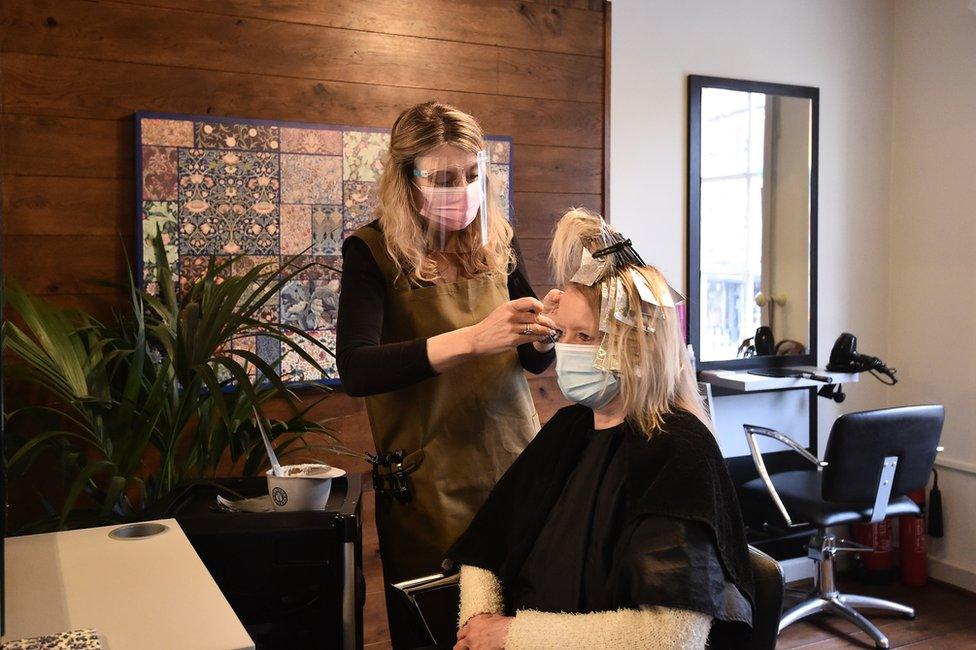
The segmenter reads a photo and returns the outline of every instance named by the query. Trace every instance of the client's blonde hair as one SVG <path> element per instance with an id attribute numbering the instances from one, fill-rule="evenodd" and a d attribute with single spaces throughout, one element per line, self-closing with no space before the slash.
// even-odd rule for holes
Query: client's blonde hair
<path id="1" fill-rule="evenodd" d="M 449 143 L 473 154 L 485 147 L 483 132 L 477 121 L 470 115 L 452 106 L 436 102 L 428 102 L 408 108 L 397 118 L 392 129 L 390 147 L 378 184 L 379 218 L 385 237 L 388 252 L 413 282 L 434 282 L 439 278 L 438 259 L 451 261 L 462 277 L 472 277 L 485 273 L 499 272 L 508 273 L 514 265 L 514 254 L 511 247 L 513 231 L 506 218 L 501 217 L 493 189 L 494 181 L 489 173 L 488 188 L 489 233 L 486 246 L 474 245 L 473 238 L 482 236 L 475 227 L 459 234 L 451 241 L 445 255 L 427 249 L 426 222 L 420 214 L 413 198 L 414 161 L 442 144 Z"/>
<path id="2" fill-rule="evenodd" d="M 662 429 L 664 415 L 677 410 L 684 410 L 698 417 L 710 430 L 713 426 L 704 407 L 675 308 L 665 307 L 651 310 L 652 323 L 648 323 L 641 307 L 641 300 L 630 272 L 633 268 L 643 275 L 658 304 L 669 295 L 670 289 L 662 273 L 656 267 L 630 265 L 610 271 L 602 280 L 591 286 L 569 282 L 580 266 L 584 245 L 592 252 L 601 246 L 602 234 L 610 227 L 599 215 L 577 207 L 566 213 L 557 223 L 550 255 L 550 260 L 557 286 L 565 287 L 570 284 L 584 294 L 596 314 L 601 314 L 601 283 L 620 281 L 628 297 L 629 316 L 637 326 L 630 326 L 611 317 L 606 344 L 608 356 L 620 359 L 620 392 L 627 417 L 649 436 Z"/>

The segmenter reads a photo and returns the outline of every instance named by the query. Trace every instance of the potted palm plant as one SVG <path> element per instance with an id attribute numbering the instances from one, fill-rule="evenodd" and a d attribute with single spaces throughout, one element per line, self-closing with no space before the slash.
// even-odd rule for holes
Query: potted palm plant
<path id="1" fill-rule="evenodd" d="M 39 458 L 54 451 L 67 485 L 62 504 L 46 504 L 48 517 L 32 526 L 32 530 L 90 525 L 132 519 L 180 485 L 196 479 L 211 477 L 223 466 L 246 475 L 257 473 L 267 462 L 254 417 L 261 417 L 280 456 L 302 451 L 348 453 L 329 428 L 308 418 L 309 411 L 330 393 L 328 388 L 319 384 L 294 385 L 281 376 L 278 364 L 238 343 L 257 334 L 279 340 L 285 353 L 297 354 L 319 371 L 324 371 L 308 346 L 326 347 L 300 329 L 267 316 L 266 306 L 288 282 L 308 267 L 289 261 L 279 266 L 261 263 L 238 276 L 228 274 L 234 258 L 219 264 L 212 258 L 202 276 L 178 293 L 160 233 L 154 241 L 156 294 L 142 289 L 129 271 L 126 303 L 108 323 L 78 311 L 57 308 L 28 295 L 14 283 L 7 287 L 8 305 L 15 318 L 5 323 L 5 347 L 12 357 L 11 372 L 21 380 L 37 386 L 41 397 L 6 414 L 9 431 L 14 432 L 8 464 L 12 477 L 20 476 Z M 289 413 L 285 418 L 269 419 L 262 408 L 272 402 Z M 301 387 L 306 400 L 300 400 L 295 391 Z"/>

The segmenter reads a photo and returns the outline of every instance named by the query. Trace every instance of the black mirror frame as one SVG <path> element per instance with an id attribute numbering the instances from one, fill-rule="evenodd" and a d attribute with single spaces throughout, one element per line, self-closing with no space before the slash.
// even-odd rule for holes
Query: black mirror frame
<path id="1" fill-rule="evenodd" d="M 687 265 L 686 269 L 688 342 L 693 346 L 698 360 L 698 370 L 741 369 L 794 366 L 813 366 L 817 365 L 818 205 L 819 134 L 819 88 L 695 75 L 688 75 L 687 180 Z M 807 353 L 800 355 L 762 356 L 739 359 L 704 361 L 700 358 L 700 260 L 701 228 L 700 213 L 701 113 L 701 96 L 703 88 L 715 88 L 805 98 L 812 101 L 811 132 L 812 144 L 810 182 L 809 282 L 809 321 Z"/>

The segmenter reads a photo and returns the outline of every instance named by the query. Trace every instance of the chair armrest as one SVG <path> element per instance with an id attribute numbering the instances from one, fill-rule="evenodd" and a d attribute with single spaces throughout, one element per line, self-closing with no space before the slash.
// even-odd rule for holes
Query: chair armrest
<path id="1" fill-rule="evenodd" d="M 801 445 L 791 438 L 775 430 L 755 425 L 744 424 L 743 427 L 747 436 L 751 441 L 754 440 L 753 436 L 760 435 L 774 439 L 784 444 L 820 469 L 827 466 L 828 463 L 820 460 Z"/>
<path id="2" fill-rule="evenodd" d="M 777 431 L 756 425 L 744 424 L 743 427 L 754 463 L 761 479 L 775 505 L 789 528 L 805 527 L 807 523 L 794 523 L 775 487 L 769 475 L 757 443 L 756 436 L 765 436 L 776 440 L 784 444 L 805 459 L 817 466 L 818 471 L 828 464 L 820 460 L 794 440 Z"/>
<path id="3" fill-rule="evenodd" d="M 449 573 L 439 573 L 391 584 L 392 587 L 400 591 L 411 600 L 415 599 L 416 595 L 441 588 L 458 584 L 461 574 L 457 571 Z"/>

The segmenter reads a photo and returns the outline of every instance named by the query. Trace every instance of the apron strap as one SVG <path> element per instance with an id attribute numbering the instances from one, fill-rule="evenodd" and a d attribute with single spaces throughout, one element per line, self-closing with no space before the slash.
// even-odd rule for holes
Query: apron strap
<path id="1" fill-rule="evenodd" d="M 386 279 L 388 286 L 397 290 L 409 289 L 409 284 L 400 266 L 393 258 L 388 251 L 384 234 L 376 225 L 377 220 L 354 231 L 350 236 L 359 238 L 367 245 L 380 270 Z"/>

